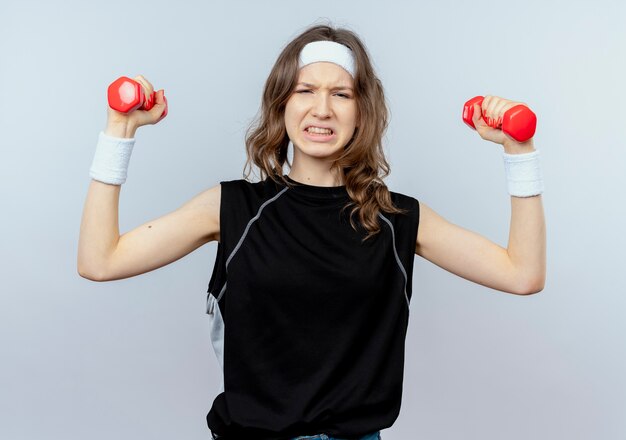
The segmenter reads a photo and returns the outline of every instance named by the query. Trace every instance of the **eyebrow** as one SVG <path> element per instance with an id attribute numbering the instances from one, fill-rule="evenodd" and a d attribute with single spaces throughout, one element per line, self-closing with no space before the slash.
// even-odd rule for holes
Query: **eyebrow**
<path id="1" fill-rule="evenodd" d="M 330 89 L 333 90 L 348 90 L 352 91 L 354 90 L 350 87 L 344 86 L 337 86 Z M 302 82 L 300 82 L 296 85 L 300 85 L 313 88 L 316 88 L 316 86 L 310 83 Z"/>

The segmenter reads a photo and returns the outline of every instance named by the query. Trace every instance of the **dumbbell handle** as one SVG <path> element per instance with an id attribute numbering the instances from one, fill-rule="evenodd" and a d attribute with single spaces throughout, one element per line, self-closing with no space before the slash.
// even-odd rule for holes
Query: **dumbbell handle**
<path id="1" fill-rule="evenodd" d="M 524 142 L 533 137 L 535 133 L 537 120 L 536 115 L 525 105 L 519 104 L 506 111 L 501 119 L 496 120 L 492 118 L 483 118 L 486 124 L 493 128 L 500 129 L 518 142 Z M 476 96 L 465 103 L 463 110 L 463 121 L 472 128 L 476 129 L 473 122 L 474 104 L 481 105 L 484 98 L 483 96 Z"/>
<path id="2" fill-rule="evenodd" d="M 138 82 L 123 75 L 109 85 L 107 93 L 109 106 L 115 110 L 124 113 L 129 113 L 137 109 L 149 111 L 154 105 L 156 101 L 156 92 L 153 91 L 150 95 L 145 95 L 143 86 Z M 161 117 L 161 119 L 167 115 L 167 101 L 165 97 L 166 108 Z"/>

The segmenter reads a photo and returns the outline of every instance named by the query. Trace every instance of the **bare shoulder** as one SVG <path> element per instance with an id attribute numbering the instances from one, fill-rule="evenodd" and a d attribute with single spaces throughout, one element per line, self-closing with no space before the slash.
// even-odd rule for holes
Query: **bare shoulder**
<path id="1" fill-rule="evenodd" d="M 189 213 L 196 224 L 204 233 L 204 243 L 220 240 L 220 213 L 221 191 L 221 185 L 218 184 L 199 193 L 183 204 L 180 209 Z"/>
<path id="2" fill-rule="evenodd" d="M 419 227 L 417 233 L 416 246 L 415 253 L 423 257 L 424 257 L 425 246 L 428 247 L 427 238 L 430 237 L 437 236 L 441 229 L 447 221 L 439 215 L 431 208 L 427 204 L 420 200 L 419 203 L 419 210 L 420 214 Z"/>

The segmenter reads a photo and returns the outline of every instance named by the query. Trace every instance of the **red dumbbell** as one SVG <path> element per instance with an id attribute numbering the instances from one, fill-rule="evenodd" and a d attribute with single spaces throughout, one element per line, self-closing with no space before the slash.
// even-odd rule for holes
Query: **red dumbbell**
<path id="1" fill-rule="evenodd" d="M 143 87 L 139 82 L 124 76 L 122 76 L 109 85 L 108 90 L 108 102 L 110 107 L 115 110 L 124 113 L 128 113 L 138 109 L 148 111 L 153 107 L 156 101 L 156 92 L 153 91 L 150 95 L 145 95 Z M 165 117 L 168 111 L 167 98 L 164 97 L 166 107 L 160 119 Z"/>
<path id="2" fill-rule="evenodd" d="M 503 116 L 500 120 L 495 120 L 491 118 L 484 119 L 487 125 L 493 128 L 500 129 L 518 142 L 524 142 L 533 137 L 535 133 L 537 120 L 536 115 L 526 106 L 521 104 L 513 107 L 505 112 Z M 473 121 L 474 105 L 476 104 L 481 105 L 484 98 L 483 96 L 476 96 L 465 103 L 463 110 L 463 121 L 474 130 L 475 128 Z"/>

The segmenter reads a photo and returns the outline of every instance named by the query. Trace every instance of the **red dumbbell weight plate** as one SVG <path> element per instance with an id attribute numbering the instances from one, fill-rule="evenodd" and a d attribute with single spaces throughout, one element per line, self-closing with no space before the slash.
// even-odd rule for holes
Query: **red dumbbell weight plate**
<path id="1" fill-rule="evenodd" d="M 524 142 L 533 137 L 535 133 L 537 121 L 536 115 L 526 106 L 522 104 L 515 106 L 505 112 L 502 126 L 502 130 L 518 142 Z"/>
<path id="2" fill-rule="evenodd" d="M 109 85 L 108 90 L 108 101 L 111 108 L 120 112 L 127 113 L 138 109 L 144 103 L 144 96 L 143 87 L 137 82 L 127 77 L 122 76 Z"/>
<path id="3" fill-rule="evenodd" d="M 463 109 L 463 113 L 462 117 L 464 122 L 473 129 L 475 129 L 474 122 L 473 124 L 474 105 L 478 103 L 479 107 L 482 103 L 484 98 L 483 96 L 476 96 L 466 102 Z"/>

